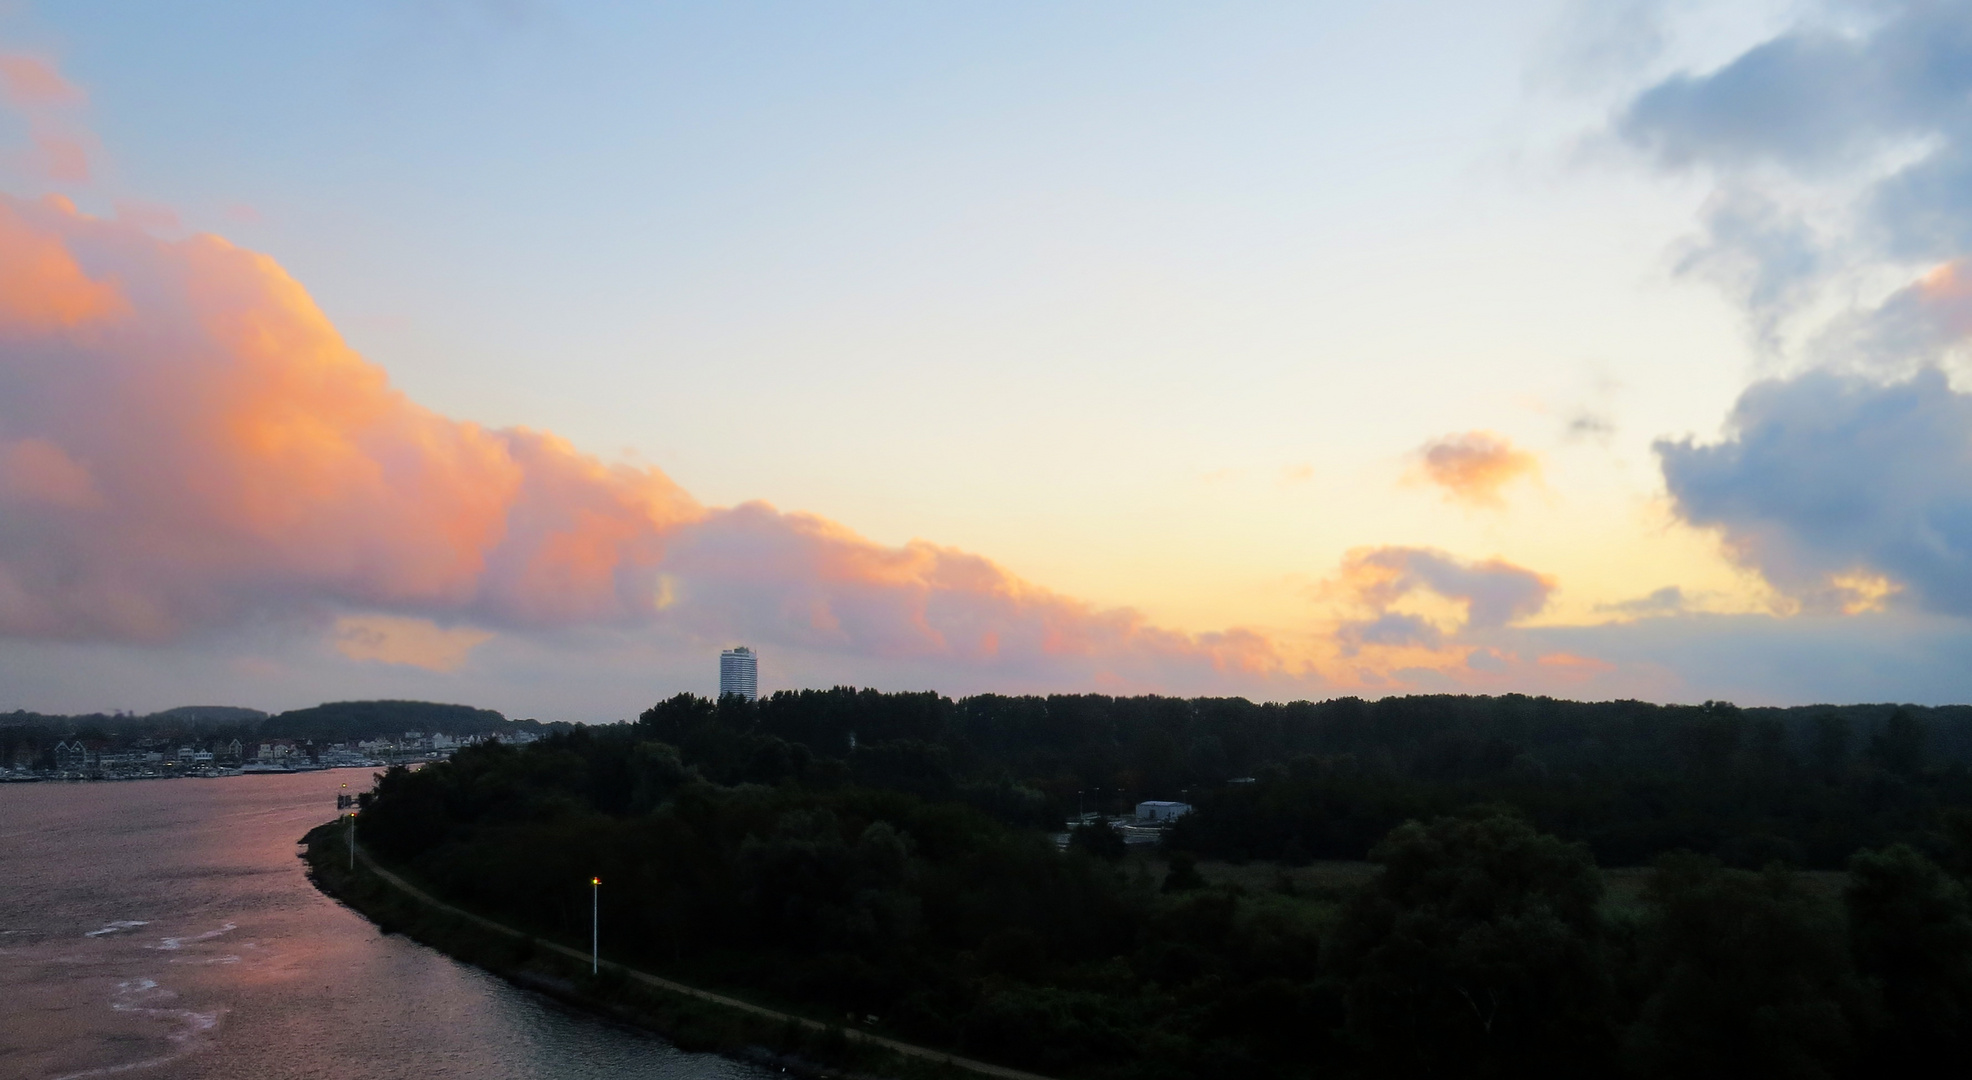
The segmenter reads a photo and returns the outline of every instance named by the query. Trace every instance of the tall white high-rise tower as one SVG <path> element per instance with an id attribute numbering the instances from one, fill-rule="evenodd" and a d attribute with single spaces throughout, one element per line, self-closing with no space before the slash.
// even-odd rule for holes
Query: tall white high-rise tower
<path id="1" fill-rule="evenodd" d="M 722 652 L 720 658 L 720 696 L 736 694 L 750 701 L 757 700 L 757 655 L 748 646 L 740 646 Z"/>

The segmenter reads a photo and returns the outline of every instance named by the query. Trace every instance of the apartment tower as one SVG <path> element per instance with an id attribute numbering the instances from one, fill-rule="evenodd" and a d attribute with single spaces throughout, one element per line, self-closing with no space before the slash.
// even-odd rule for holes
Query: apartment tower
<path id="1" fill-rule="evenodd" d="M 750 701 L 757 700 L 757 655 L 748 646 L 739 646 L 722 652 L 720 656 L 720 696 L 731 694 L 739 695 Z"/>

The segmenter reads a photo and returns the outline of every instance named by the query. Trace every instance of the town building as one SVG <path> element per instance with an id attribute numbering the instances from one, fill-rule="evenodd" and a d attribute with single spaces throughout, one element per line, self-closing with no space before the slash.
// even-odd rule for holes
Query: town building
<path id="1" fill-rule="evenodd" d="M 1168 801 L 1145 801 L 1137 804 L 1136 815 L 1139 822 L 1168 822 L 1186 814 L 1192 809 L 1190 805 L 1182 802 Z"/>
<path id="2" fill-rule="evenodd" d="M 748 646 L 739 646 L 722 652 L 720 658 L 720 697 L 730 694 L 741 696 L 748 701 L 756 701 L 758 692 L 757 669 L 757 655 Z"/>

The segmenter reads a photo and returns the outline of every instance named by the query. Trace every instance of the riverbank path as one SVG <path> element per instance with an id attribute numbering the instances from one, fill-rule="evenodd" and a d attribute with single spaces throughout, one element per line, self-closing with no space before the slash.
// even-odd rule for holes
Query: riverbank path
<path id="1" fill-rule="evenodd" d="M 729 1007 L 778 1021 L 796 1023 L 815 1031 L 824 1031 L 829 1026 L 810 1018 L 786 1013 L 640 971 L 612 961 L 599 961 L 600 965 L 649 986 Z M 911 1044 L 851 1028 L 843 1028 L 847 1038 L 883 1047 L 904 1055 L 956 1066 L 979 1074 L 1010 1080 L 1053 1080 L 1044 1076 L 959 1056 L 931 1048 Z M 381 879 L 422 904 L 470 922 L 485 929 L 511 937 L 527 939 L 526 933 L 439 900 L 383 867 L 358 848 L 358 860 Z M 587 965 L 591 959 L 588 953 L 556 943 L 535 938 L 535 945 Z"/>

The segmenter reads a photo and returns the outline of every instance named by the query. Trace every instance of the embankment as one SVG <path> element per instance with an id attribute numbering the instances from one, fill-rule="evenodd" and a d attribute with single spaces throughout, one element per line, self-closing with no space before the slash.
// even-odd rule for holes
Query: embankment
<path id="1" fill-rule="evenodd" d="M 352 869 L 345 831 L 333 821 L 311 830 L 301 841 L 311 880 L 324 892 L 371 920 L 385 933 L 398 933 L 525 988 L 657 1033 L 683 1049 L 717 1053 L 799 1074 L 820 1077 L 853 1076 L 921 1080 L 992 1077 L 996 1080 L 1049 1080 L 1038 1075 L 965 1058 L 758 1005 L 647 973 L 604 959 L 592 975 L 587 951 L 540 939 L 440 901 L 359 850 Z"/>

